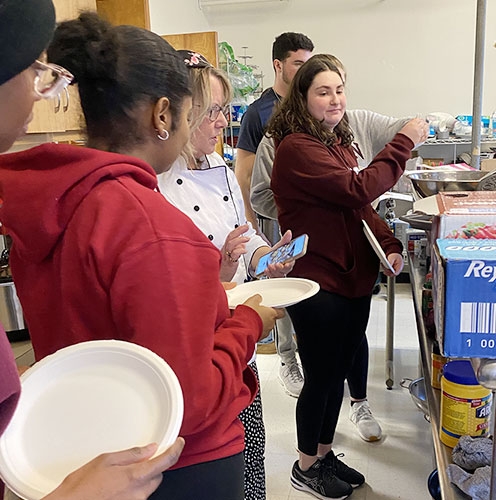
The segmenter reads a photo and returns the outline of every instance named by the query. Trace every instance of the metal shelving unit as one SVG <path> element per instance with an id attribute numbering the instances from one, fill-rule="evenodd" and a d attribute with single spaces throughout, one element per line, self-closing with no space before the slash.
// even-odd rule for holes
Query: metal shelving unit
<path id="1" fill-rule="evenodd" d="M 224 144 L 231 148 L 232 158 L 227 157 L 224 153 L 224 159 L 227 165 L 233 168 L 234 166 L 234 154 L 237 132 L 239 133 L 240 121 L 230 119 L 228 125 L 224 130 L 223 141 Z M 243 60 L 244 65 L 253 70 L 257 70 L 260 68 L 256 65 L 248 64 L 246 63 L 254 57 L 247 54 L 248 46 L 243 46 L 243 55 L 237 57 Z M 264 75 L 262 71 L 258 73 L 252 73 L 259 83 L 258 88 L 252 94 L 256 99 L 262 91 L 263 85 L 263 79 Z M 231 101 L 230 106 L 230 116 L 233 117 L 233 104 Z M 230 76 L 229 69 L 229 64 L 227 67 L 227 75 Z"/>

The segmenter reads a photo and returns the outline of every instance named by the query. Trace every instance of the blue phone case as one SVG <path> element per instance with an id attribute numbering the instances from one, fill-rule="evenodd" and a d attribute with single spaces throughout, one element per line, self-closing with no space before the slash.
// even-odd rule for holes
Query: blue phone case
<path id="1" fill-rule="evenodd" d="M 269 264 L 279 263 L 283 263 L 289 260 L 300 257 L 305 254 L 308 236 L 305 234 L 295 238 L 288 243 L 265 255 L 260 258 L 255 273 L 256 276 L 262 275 Z"/>

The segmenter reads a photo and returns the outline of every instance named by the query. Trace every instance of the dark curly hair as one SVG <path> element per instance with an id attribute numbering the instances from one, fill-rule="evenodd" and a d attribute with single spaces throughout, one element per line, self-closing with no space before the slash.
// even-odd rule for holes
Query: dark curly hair
<path id="1" fill-rule="evenodd" d="M 307 105 L 307 97 L 308 91 L 316 75 L 324 71 L 331 71 L 337 73 L 343 80 L 344 76 L 344 68 L 340 61 L 334 56 L 326 54 L 317 54 L 308 59 L 300 68 L 296 74 L 290 86 L 289 92 L 269 121 L 266 130 L 267 135 L 279 141 L 291 133 L 304 133 L 314 136 L 327 146 L 332 146 L 339 140 L 343 146 L 350 146 L 353 142 L 353 134 L 349 124 L 348 118 L 345 113 L 343 118 L 333 130 L 331 130 L 310 114 Z"/>
<path id="2" fill-rule="evenodd" d="M 169 99 L 172 118 L 179 116 L 185 96 L 192 96 L 188 71 L 177 51 L 161 37 L 147 30 L 133 26 L 113 26 L 92 12 L 84 12 L 76 19 L 64 22 L 59 25 L 47 50 L 47 59 L 66 68 L 75 76 L 86 124 L 89 145 L 103 138 L 111 151 L 118 151 L 122 145 L 142 143 L 145 135 L 134 115 L 136 108 L 145 103 L 154 103 L 163 96 Z M 171 130 L 176 128 L 173 120 Z"/>

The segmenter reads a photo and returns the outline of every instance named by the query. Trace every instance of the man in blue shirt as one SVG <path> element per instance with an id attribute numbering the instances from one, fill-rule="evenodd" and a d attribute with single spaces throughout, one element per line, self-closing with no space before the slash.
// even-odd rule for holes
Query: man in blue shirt
<path id="1" fill-rule="evenodd" d="M 259 233 L 260 231 L 256 215 L 250 202 L 250 192 L 251 180 L 256 151 L 259 144 L 263 138 L 265 127 L 275 107 L 288 92 L 291 81 L 301 65 L 311 57 L 314 46 L 311 40 L 302 33 L 287 32 L 278 36 L 275 40 L 272 47 L 272 58 L 275 77 L 273 86 L 263 92 L 261 96 L 249 106 L 242 119 L 237 145 L 237 156 L 235 166 L 235 173 L 240 186 L 245 206 L 246 218 Z M 281 366 L 279 372 L 279 378 L 287 393 L 294 397 L 298 397 L 303 385 L 303 378 L 296 359 L 296 343 L 293 337 L 293 330 L 289 315 L 277 321 L 276 336 L 276 348 L 281 360 Z M 264 232 L 271 241 L 279 239 L 279 232 L 277 223 L 268 219 L 262 219 Z"/>

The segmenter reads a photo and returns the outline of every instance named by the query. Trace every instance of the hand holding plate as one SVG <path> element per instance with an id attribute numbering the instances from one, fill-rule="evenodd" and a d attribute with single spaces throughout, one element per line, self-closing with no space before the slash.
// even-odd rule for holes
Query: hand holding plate
<path id="1" fill-rule="evenodd" d="M 277 309 L 261 305 L 262 297 L 260 294 L 256 294 L 246 300 L 243 304 L 249 307 L 256 311 L 259 315 L 263 323 L 263 329 L 262 334 L 259 340 L 261 340 L 267 337 L 269 333 L 274 327 L 276 319 L 282 318 L 285 314 L 283 309 Z"/>

